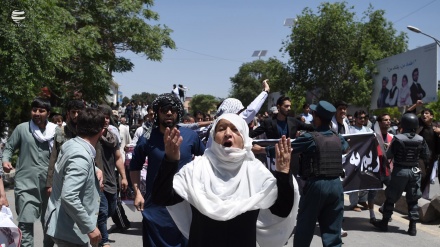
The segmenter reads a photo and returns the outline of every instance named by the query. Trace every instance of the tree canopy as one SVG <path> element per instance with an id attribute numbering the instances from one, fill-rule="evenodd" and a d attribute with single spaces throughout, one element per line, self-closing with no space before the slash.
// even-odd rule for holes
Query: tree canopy
<path id="1" fill-rule="evenodd" d="M 203 113 L 208 113 L 211 111 L 215 110 L 217 105 L 220 101 L 215 97 L 211 95 L 200 94 L 198 95 L 194 95 L 191 100 L 190 105 L 190 110 L 191 114 L 195 114 L 193 113 L 199 111 Z"/>
<path id="2" fill-rule="evenodd" d="M 153 0 L 116 0 L 112 1 L 100 0 L 24 0 L 18 1 L 6 0 L 0 9 L 0 68 L 0 108 L 20 113 L 23 107 L 24 115 L 28 115 L 28 104 L 34 97 L 40 94 L 43 87 L 47 87 L 53 103 L 62 103 L 74 97 L 74 92 L 79 92 L 86 101 L 102 101 L 109 92 L 113 72 L 124 72 L 132 70 L 134 65 L 129 59 L 124 57 L 121 52 L 128 51 L 145 55 L 145 59 L 156 61 L 161 61 L 164 48 L 176 48 L 170 36 L 172 30 L 165 26 L 157 23 L 160 15 L 150 9 L 154 4 Z M 24 11 L 24 19 L 17 24 L 11 18 L 12 10 L 19 10 Z"/>
<path id="3" fill-rule="evenodd" d="M 321 3 L 316 14 L 309 8 L 304 9 L 301 15 L 298 15 L 289 38 L 284 44 L 284 51 L 290 55 L 289 65 L 292 70 L 293 82 L 295 86 L 314 93 L 318 100 L 326 100 L 332 102 L 342 99 L 352 104 L 365 107 L 369 106 L 373 85 L 372 75 L 376 72 L 374 62 L 383 58 L 407 51 L 407 38 L 405 33 L 397 33 L 392 24 L 384 18 L 385 10 L 375 10 L 370 6 L 359 20 L 353 11 L 353 7 L 348 7 L 345 2 L 340 3 Z"/>
<path id="4" fill-rule="evenodd" d="M 151 104 L 158 96 L 158 94 L 145 92 L 140 93 L 142 94 L 133 94 L 131 98 L 132 101 L 139 102 L 143 102 L 147 104 Z"/>
<path id="5" fill-rule="evenodd" d="M 234 77 L 230 78 L 232 85 L 230 92 L 229 97 L 240 99 L 244 106 L 248 105 L 263 91 L 262 83 L 264 79 L 269 79 L 270 92 L 277 92 L 286 93 L 292 88 L 292 82 L 291 75 L 287 66 L 275 58 L 270 58 L 266 61 L 262 60 L 257 60 L 249 63 L 245 63 L 240 67 L 238 72 Z M 262 108 L 263 109 L 267 108 L 265 104 Z"/>

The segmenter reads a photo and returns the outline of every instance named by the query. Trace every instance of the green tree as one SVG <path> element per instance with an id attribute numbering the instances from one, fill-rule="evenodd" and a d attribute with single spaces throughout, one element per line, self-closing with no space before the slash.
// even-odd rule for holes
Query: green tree
<path id="1" fill-rule="evenodd" d="M 142 94 L 136 94 L 132 95 L 131 100 L 134 100 L 136 102 L 145 102 L 149 104 L 151 104 L 158 96 L 159 95 L 152 93 L 152 94 L 145 92 L 140 93 Z"/>
<path id="2" fill-rule="evenodd" d="M 29 109 L 28 105 L 33 98 L 41 93 L 41 88 L 46 87 L 51 91 L 51 102 L 61 104 L 73 97 L 75 92 L 87 101 L 102 102 L 108 94 L 113 72 L 123 72 L 132 70 L 134 65 L 130 60 L 124 57 L 122 52 L 129 51 L 144 55 L 146 60 L 161 61 L 164 48 L 176 48 L 170 36 L 171 31 L 168 27 L 156 24 L 159 19 L 159 15 L 151 10 L 154 0 L 118 0 L 114 1 L 98 0 L 86 0 L 82 1 L 70 0 L 23 0 L 19 1 L 5 0 L 0 9 L 0 66 L 0 97 L 5 100 L 0 100 L 0 109 L 6 109 L 13 126 L 20 122 L 28 119 Z M 25 19 L 18 24 L 11 20 L 11 14 L 13 10 L 23 10 Z"/>
<path id="3" fill-rule="evenodd" d="M 70 27 L 83 43 L 75 43 L 76 49 L 80 52 L 78 56 L 74 56 L 69 62 L 77 68 L 74 87 L 81 87 L 85 91 L 92 94 L 86 96 L 96 96 L 94 88 L 89 88 L 91 85 L 97 87 L 108 84 L 108 80 L 111 80 L 113 72 L 122 72 L 131 71 L 134 65 L 131 61 L 123 56 L 122 52 L 129 51 L 145 55 L 146 60 L 161 61 L 164 48 L 175 48 L 175 44 L 170 37 L 171 30 L 165 26 L 149 24 L 158 21 L 159 15 L 150 9 L 154 2 L 153 0 L 119 0 L 115 1 L 97 0 L 91 0 L 79 2 L 75 0 L 69 0 L 67 1 L 60 1 L 60 5 L 67 9 L 75 19 L 75 23 Z M 77 70 L 85 72 L 78 75 Z"/>
<path id="4" fill-rule="evenodd" d="M 384 108 L 373 110 L 370 114 L 370 116 L 373 115 L 379 116 L 386 113 L 387 114 L 389 114 L 392 119 L 396 118 L 396 119 L 400 120 L 400 119 L 402 115 L 402 109 L 400 109 L 397 107 L 387 107 L 389 108 Z"/>
<path id="5" fill-rule="evenodd" d="M 194 114 L 194 112 L 200 111 L 204 113 L 208 113 L 211 111 L 215 110 L 217 105 L 220 101 L 215 97 L 211 95 L 200 94 L 198 95 L 194 95 L 191 100 L 190 103 L 190 109 L 191 114 Z"/>
<path id="6" fill-rule="evenodd" d="M 433 110 L 434 114 L 434 121 L 438 122 L 439 120 L 440 122 L 440 115 L 439 117 L 440 111 L 440 101 L 438 100 L 437 101 L 431 102 L 426 105 L 426 108 Z M 440 91 L 438 91 L 437 96 L 437 98 L 440 99 Z M 440 84 L 440 81 L 438 81 L 438 84 Z"/>
<path id="7" fill-rule="evenodd" d="M 122 103 L 125 105 L 130 102 L 130 99 L 126 96 L 124 96 L 122 100 Z"/>
<path id="8" fill-rule="evenodd" d="M 240 99 L 244 106 L 249 105 L 261 92 L 263 88 L 262 83 L 264 79 L 269 79 L 270 92 L 278 92 L 285 93 L 291 90 L 292 86 L 292 79 L 287 66 L 280 61 L 274 58 L 270 58 L 266 61 L 262 60 L 257 60 L 249 63 L 245 63 L 239 68 L 239 72 L 234 77 L 230 78 L 232 85 L 230 92 L 229 97 Z M 262 109 L 266 109 L 267 103 L 266 101 L 262 108 Z"/>
<path id="9" fill-rule="evenodd" d="M 292 69 L 294 85 L 316 94 L 317 98 L 332 102 L 342 99 L 355 105 L 367 107 L 370 103 L 373 84 L 372 75 L 377 73 L 374 62 L 383 58 L 403 52 L 407 50 L 406 34 L 402 33 L 397 35 L 392 23 L 384 18 L 385 10 L 374 10 L 371 4 L 360 19 L 356 17 L 352 7 L 347 7 L 346 2 L 340 3 L 321 3 L 316 14 L 309 8 L 304 9 L 293 26 L 290 38 L 284 45 L 284 49 L 290 56 L 289 64 Z"/>
<path id="10" fill-rule="evenodd" d="M 71 47 L 63 42 L 69 34 L 61 31 L 65 25 L 68 25 L 74 21 L 65 10 L 53 6 L 53 2 L 40 0 L 32 1 L 28 0 L 18 1 L 7 0 L 2 2 L 2 6 L 0 12 L 0 95 L 3 99 L 0 104 L 0 109 L 6 113 L 10 120 L 10 125 L 14 126 L 20 122 L 28 120 L 30 109 L 29 105 L 33 98 L 41 93 L 41 89 L 45 86 L 49 86 L 56 81 L 57 71 L 61 71 L 63 67 L 62 61 L 67 58 L 72 51 Z M 24 11 L 24 19 L 17 23 L 11 20 L 11 14 L 13 10 L 20 10 Z"/>

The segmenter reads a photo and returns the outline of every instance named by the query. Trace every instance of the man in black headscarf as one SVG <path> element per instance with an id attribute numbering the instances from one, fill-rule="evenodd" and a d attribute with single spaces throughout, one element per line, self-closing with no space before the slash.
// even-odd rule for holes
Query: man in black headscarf
<path id="1" fill-rule="evenodd" d="M 135 193 L 135 199 L 134 204 L 137 209 L 142 212 L 143 218 L 143 246 L 187 246 L 187 239 L 182 235 L 165 207 L 154 204 L 151 199 L 152 186 L 165 154 L 164 149 L 164 133 L 166 128 L 178 128 L 183 139 L 180 149 L 180 160 L 178 168 L 179 169 L 191 161 L 194 156 L 198 156 L 203 154 L 205 147 L 195 132 L 188 128 L 180 128 L 177 124 L 181 122 L 184 113 L 183 106 L 179 98 L 170 93 L 160 95 L 152 103 L 155 114 L 153 128 L 148 139 L 142 136 L 139 140 L 135 148 L 130 165 L 130 173 Z M 142 195 L 139 188 L 140 171 L 143 167 L 146 158 L 148 158 L 148 164 L 146 182 L 146 190 L 145 195 Z"/>

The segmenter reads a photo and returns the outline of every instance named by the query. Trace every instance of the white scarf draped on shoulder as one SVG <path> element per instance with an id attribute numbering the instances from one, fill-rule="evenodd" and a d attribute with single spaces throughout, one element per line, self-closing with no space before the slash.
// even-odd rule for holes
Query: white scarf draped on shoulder
<path id="1" fill-rule="evenodd" d="M 38 126 L 31 120 L 30 122 L 30 126 L 32 134 L 40 143 L 48 142 L 49 144 L 49 152 L 51 152 L 53 146 L 54 140 L 55 131 L 57 126 L 56 124 L 49 122 L 47 122 L 44 134 L 43 134 Z"/>
<path id="2" fill-rule="evenodd" d="M 235 114 L 223 114 L 216 122 L 211 130 L 210 137 L 214 139 L 215 127 L 219 120 L 224 118 L 233 123 L 243 137 L 244 149 L 232 148 L 226 148 L 214 141 L 211 147 L 205 150 L 205 154 L 186 165 L 174 176 L 173 185 L 174 189 L 184 200 L 183 202 L 167 208 L 182 233 L 188 238 L 192 215 L 190 205 L 192 205 L 204 215 L 218 221 L 226 221 L 234 218 L 239 215 L 249 211 L 260 209 L 259 217 L 257 223 L 257 240 L 260 246 L 283 246 L 290 236 L 295 225 L 299 198 L 298 186 L 294 178 L 295 199 L 293 208 L 288 218 L 282 218 L 272 214 L 269 209 L 274 203 L 278 194 L 277 183 L 276 179 L 272 174 L 254 155 L 251 150 L 252 144 L 252 139 L 248 137 L 248 127 L 245 121 L 239 116 Z"/>

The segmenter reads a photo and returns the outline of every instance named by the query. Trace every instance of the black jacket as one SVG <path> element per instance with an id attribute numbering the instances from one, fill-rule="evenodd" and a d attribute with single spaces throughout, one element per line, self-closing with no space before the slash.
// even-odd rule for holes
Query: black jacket
<path id="1" fill-rule="evenodd" d="M 255 129 L 250 131 L 250 137 L 253 138 L 260 135 L 264 133 L 266 133 L 266 137 L 269 139 L 277 139 L 281 138 L 281 135 L 278 130 L 276 117 L 274 118 L 270 118 L 263 121 L 260 126 Z M 300 130 L 313 131 L 314 129 L 312 125 L 310 124 L 306 124 L 292 117 L 287 117 L 288 132 L 291 139 L 295 139 L 297 131 Z"/>

